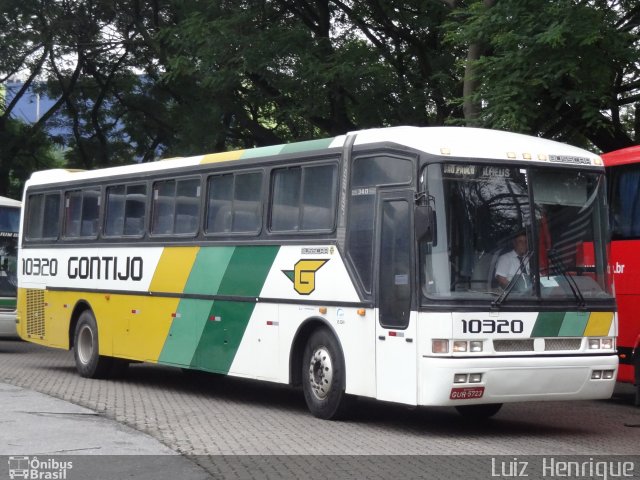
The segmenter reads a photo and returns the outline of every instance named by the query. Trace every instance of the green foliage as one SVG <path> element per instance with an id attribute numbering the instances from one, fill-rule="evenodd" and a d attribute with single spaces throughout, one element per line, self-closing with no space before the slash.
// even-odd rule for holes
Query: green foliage
<path id="1" fill-rule="evenodd" d="M 484 54 L 476 63 L 476 74 L 481 86 L 473 93 L 475 101 L 482 103 L 481 119 L 485 126 L 555 137 L 565 139 L 579 132 L 585 140 L 607 149 L 616 136 L 624 141 L 624 126 L 613 122 L 619 107 L 620 83 L 637 83 L 638 33 L 621 28 L 626 11 L 612 2 L 588 2 L 572 0 L 551 0 L 544 2 L 532 0 L 500 0 L 488 9 L 480 2 L 476 2 L 467 9 L 459 11 L 456 18 L 460 22 L 451 24 L 449 40 L 458 45 L 480 42 L 484 48 Z"/>
<path id="2" fill-rule="evenodd" d="M 5 196 L 16 199 L 21 199 L 24 184 L 33 171 L 51 168 L 58 168 L 63 166 L 64 162 L 57 147 L 53 144 L 44 132 L 33 133 L 30 126 L 16 120 L 6 120 L 0 131 L 0 192 Z"/>
<path id="3" fill-rule="evenodd" d="M 381 125 L 390 112 L 385 97 L 391 100 L 388 84 L 391 76 L 389 67 L 380 61 L 379 54 L 361 38 L 346 29 L 338 31 L 334 22 L 322 21 L 323 15 L 333 15 L 328 2 L 319 2 L 309 17 L 284 2 L 247 2 L 241 3 L 211 2 L 195 5 L 191 3 L 181 22 L 160 32 L 159 38 L 168 52 L 167 70 L 163 78 L 166 85 L 188 85 L 191 91 L 202 91 L 195 109 L 213 121 L 209 125 L 213 134 L 222 138 L 225 147 L 248 147 L 336 134 L 361 126 Z M 180 116 L 189 125 L 198 117 Z M 202 102 L 202 98 L 210 99 L 209 104 Z"/>
<path id="4" fill-rule="evenodd" d="M 29 86 L 59 100 L 34 126 L 14 125 L 12 104 L 0 109 L 1 168 L 27 171 L 51 163 L 46 133 L 59 126 L 69 134 L 52 140 L 64 146 L 64 161 L 71 167 L 88 168 L 265 145 L 336 135 L 362 128 L 407 124 L 416 125 L 473 124 L 540 135 L 607 150 L 623 147 L 640 138 L 640 121 L 635 117 L 640 101 L 639 40 L 640 8 L 634 0 L 371 0 L 85 0 L 66 2 L 3 0 L 0 18 L 0 79 L 19 73 Z"/>

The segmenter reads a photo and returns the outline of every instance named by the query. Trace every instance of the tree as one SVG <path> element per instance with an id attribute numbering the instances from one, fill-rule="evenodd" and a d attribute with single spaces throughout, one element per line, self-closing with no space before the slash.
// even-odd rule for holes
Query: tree
<path id="1" fill-rule="evenodd" d="M 22 2 L 14 0 L 4 0 L 0 17 L 0 80 L 3 84 L 10 78 L 18 74 L 24 77 L 21 88 L 13 92 L 5 92 L 5 99 L 0 105 L 0 195 L 11 195 L 19 199 L 22 183 L 33 169 L 44 168 L 52 164 L 54 156 L 51 143 L 43 131 L 43 127 L 64 101 L 62 96 L 34 125 L 27 125 L 14 118 L 14 110 L 20 99 L 31 91 L 42 75 L 45 64 L 55 55 L 54 32 L 62 27 L 57 23 L 61 17 L 60 12 L 52 13 L 52 9 L 56 10 L 58 6 L 51 6 L 46 2 Z M 78 70 L 68 78 L 61 90 L 66 96 L 77 79 Z"/>
<path id="2" fill-rule="evenodd" d="M 386 0 L 80 0 L 32 1 L 4 0 L 0 17 L 0 80 L 19 75 L 25 82 L 15 98 L 40 88 L 57 101 L 34 125 L 11 126 L 15 101 L 8 101 L 0 112 L 0 178 L 7 178 L 17 158 L 44 151 L 33 144 L 49 127 L 65 125 L 67 136 L 52 139 L 64 145 L 68 166 L 88 168 L 151 160 L 160 156 L 185 155 L 274 144 L 341 134 L 355 129 L 406 124 L 419 125 L 465 124 L 520 131 L 611 151 L 640 139 L 640 75 L 638 65 L 640 7 L 633 0 Z M 9 188 L 0 179 L 0 194 Z"/>
<path id="3" fill-rule="evenodd" d="M 265 145 L 286 141 L 341 134 L 354 129 L 399 124 L 442 125 L 457 109 L 447 101 L 460 84 L 452 76 L 456 56 L 442 48 L 443 33 L 439 28 L 449 9 L 440 1 L 383 2 L 371 1 L 348 2 L 328 0 L 292 1 L 288 0 L 248 1 L 239 2 L 220 1 L 189 4 L 180 23 L 160 33 L 169 57 L 165 82 L 201 86 L 210 93 L 219 120 L 212 125 L 226 147 Z"/>
<path id="4" fill-rule="evenodd" d="M 157 0 L 114 1 L 97 0 L 73 3 L 67 17 L 73 26 L 59 42 L 70 52 L 82 52 L 81 74 L 71 94 L 67 95 L 57 122 L 66 124 L 70 133 L 64 140 L 69 149 L 67 157 L 71 166 L 92 168 L 155 159 L 175 133 L 175 129 L 167 115 L 168 106 L 176 99 L 159 81 L 159 59 L 163 57 L 154 36 L 163 25 L 172 21 L 171 1 Z M 59 68 L 57 62 L 52 62 L 48 92 L 54 96 L 63 95 L 61 88 L 72 72 Z"/>
<path id="5" fill-rule="evenodd" d="M 455 46 L 483 44 L 482 55 L 472 62 L 475 74 L 469 81 L 476 82 L 476 88 L 470 89 L 466 100 L 483 106 L 477 115 L 483 126 L 529 133 L 560 139 L 587 146 L 592 145 L 604 151 L 625 147 L 640 139 L 636 116 L 637 104 L 640 97 L 640 40 L 639 35 L 640 7 L 636 2 L 626 1 L 552 0 L 545 2 L 530 0 L 497 0 L 490 5 L 480 0 L 456 11 L 455 21 L 450 23 L 450 38 Z"/>

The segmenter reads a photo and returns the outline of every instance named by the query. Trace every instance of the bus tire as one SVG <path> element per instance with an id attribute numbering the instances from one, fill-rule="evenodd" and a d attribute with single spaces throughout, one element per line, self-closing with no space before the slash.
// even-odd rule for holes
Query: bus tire
<path id="1" fill-rule="evenodd" d="M 501 409 L 502 405 L 500 402 L 495 404 L 466 405 L 457 406 L 455 407 L 459 414 L 466 418 L 473 420 L 483 420 L 489 418 L 493 416 Z"/>
<path id="2" fill-rule="evenodd" d="M 105 378 L 109 376 L 112 364 L 112 358 L 99 355 L 99 348 L 97 324 L 93 313 L 89 310 L 84 310 L 81 314 L 76 325 L 74 336 L 74 356 L 76 369 L 81 376 L 87 378 Z"/>
<path id="3" fill-rule="evenodd" d="M 328 329 L 322 328 L 314 331 L 309 338 L 304 351 L 302 365 L 302 381 L 305 400 L 310 411 L 315 417 L 328 420 L 333 420 L 343 417 L 346 412 L 347 404 L 347 396 L 345 392 L 345 365 L 343 356 L 336 338 Z"/>

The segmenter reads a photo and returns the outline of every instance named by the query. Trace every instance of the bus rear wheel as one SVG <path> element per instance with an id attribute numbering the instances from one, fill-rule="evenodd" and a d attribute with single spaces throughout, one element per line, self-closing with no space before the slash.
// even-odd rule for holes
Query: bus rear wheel
<path id="1" fill-rule="evenodd" d="M 311 413 L 318 418 L 330 420 L 343 417 L 347 408 L 347 396 L 345 392 L 345 374 L 344 359 L 335 336 L 325 328 L 315 330 L 309 338 L 304 351 L 302 365 L 303 390 L 307 405 Z"/>
<path id="2" fill-rule="evenodd" d="M 89 310 L 85 310 L 81 314 L 76 325 L 74 336 L 74 356 L 76 369 L 82 377 L 91 378 L 105 378 L 109 375 L 112 365 L 112 358 L 99 355 L 98 331 L 96 321 L 93 313 Z"/>
<path id="3" fill-rule="evenodd" d="M 481 420 L 489 418 L 496 414 L 501 408 L 502 404 L 499 403 L 495 404 L 467 405 L 457 406 L 455 407 L 459 414 L 466 418 L 474 420 Z"/>

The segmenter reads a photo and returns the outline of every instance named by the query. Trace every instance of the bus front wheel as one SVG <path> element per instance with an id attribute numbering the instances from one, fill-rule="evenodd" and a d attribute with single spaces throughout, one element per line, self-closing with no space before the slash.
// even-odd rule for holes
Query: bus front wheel
<path id="1" fill-rule="evenodd" d="M 322 419 L 338 419 L 345 414 L 347 403 L 345 391 L 345 374 L 344 359 L 335 336 L 325 328 L 315 330 L 309 338 L 304 351 L 302 366 L 303 391 L 308 408 L 313 415 Z"/>
<path id="2" fill-rule="evenodd" d="M 77 372 L 83 377 L 90 378 L 105 378 L 109 374 L 112 362 L 112 358 L 99 355 L 98 331 L 96 321 L 93 313 L 89 310 L 85 310 L 80 316 L 76 325 L 74 337 L 74 355 Z"/>

